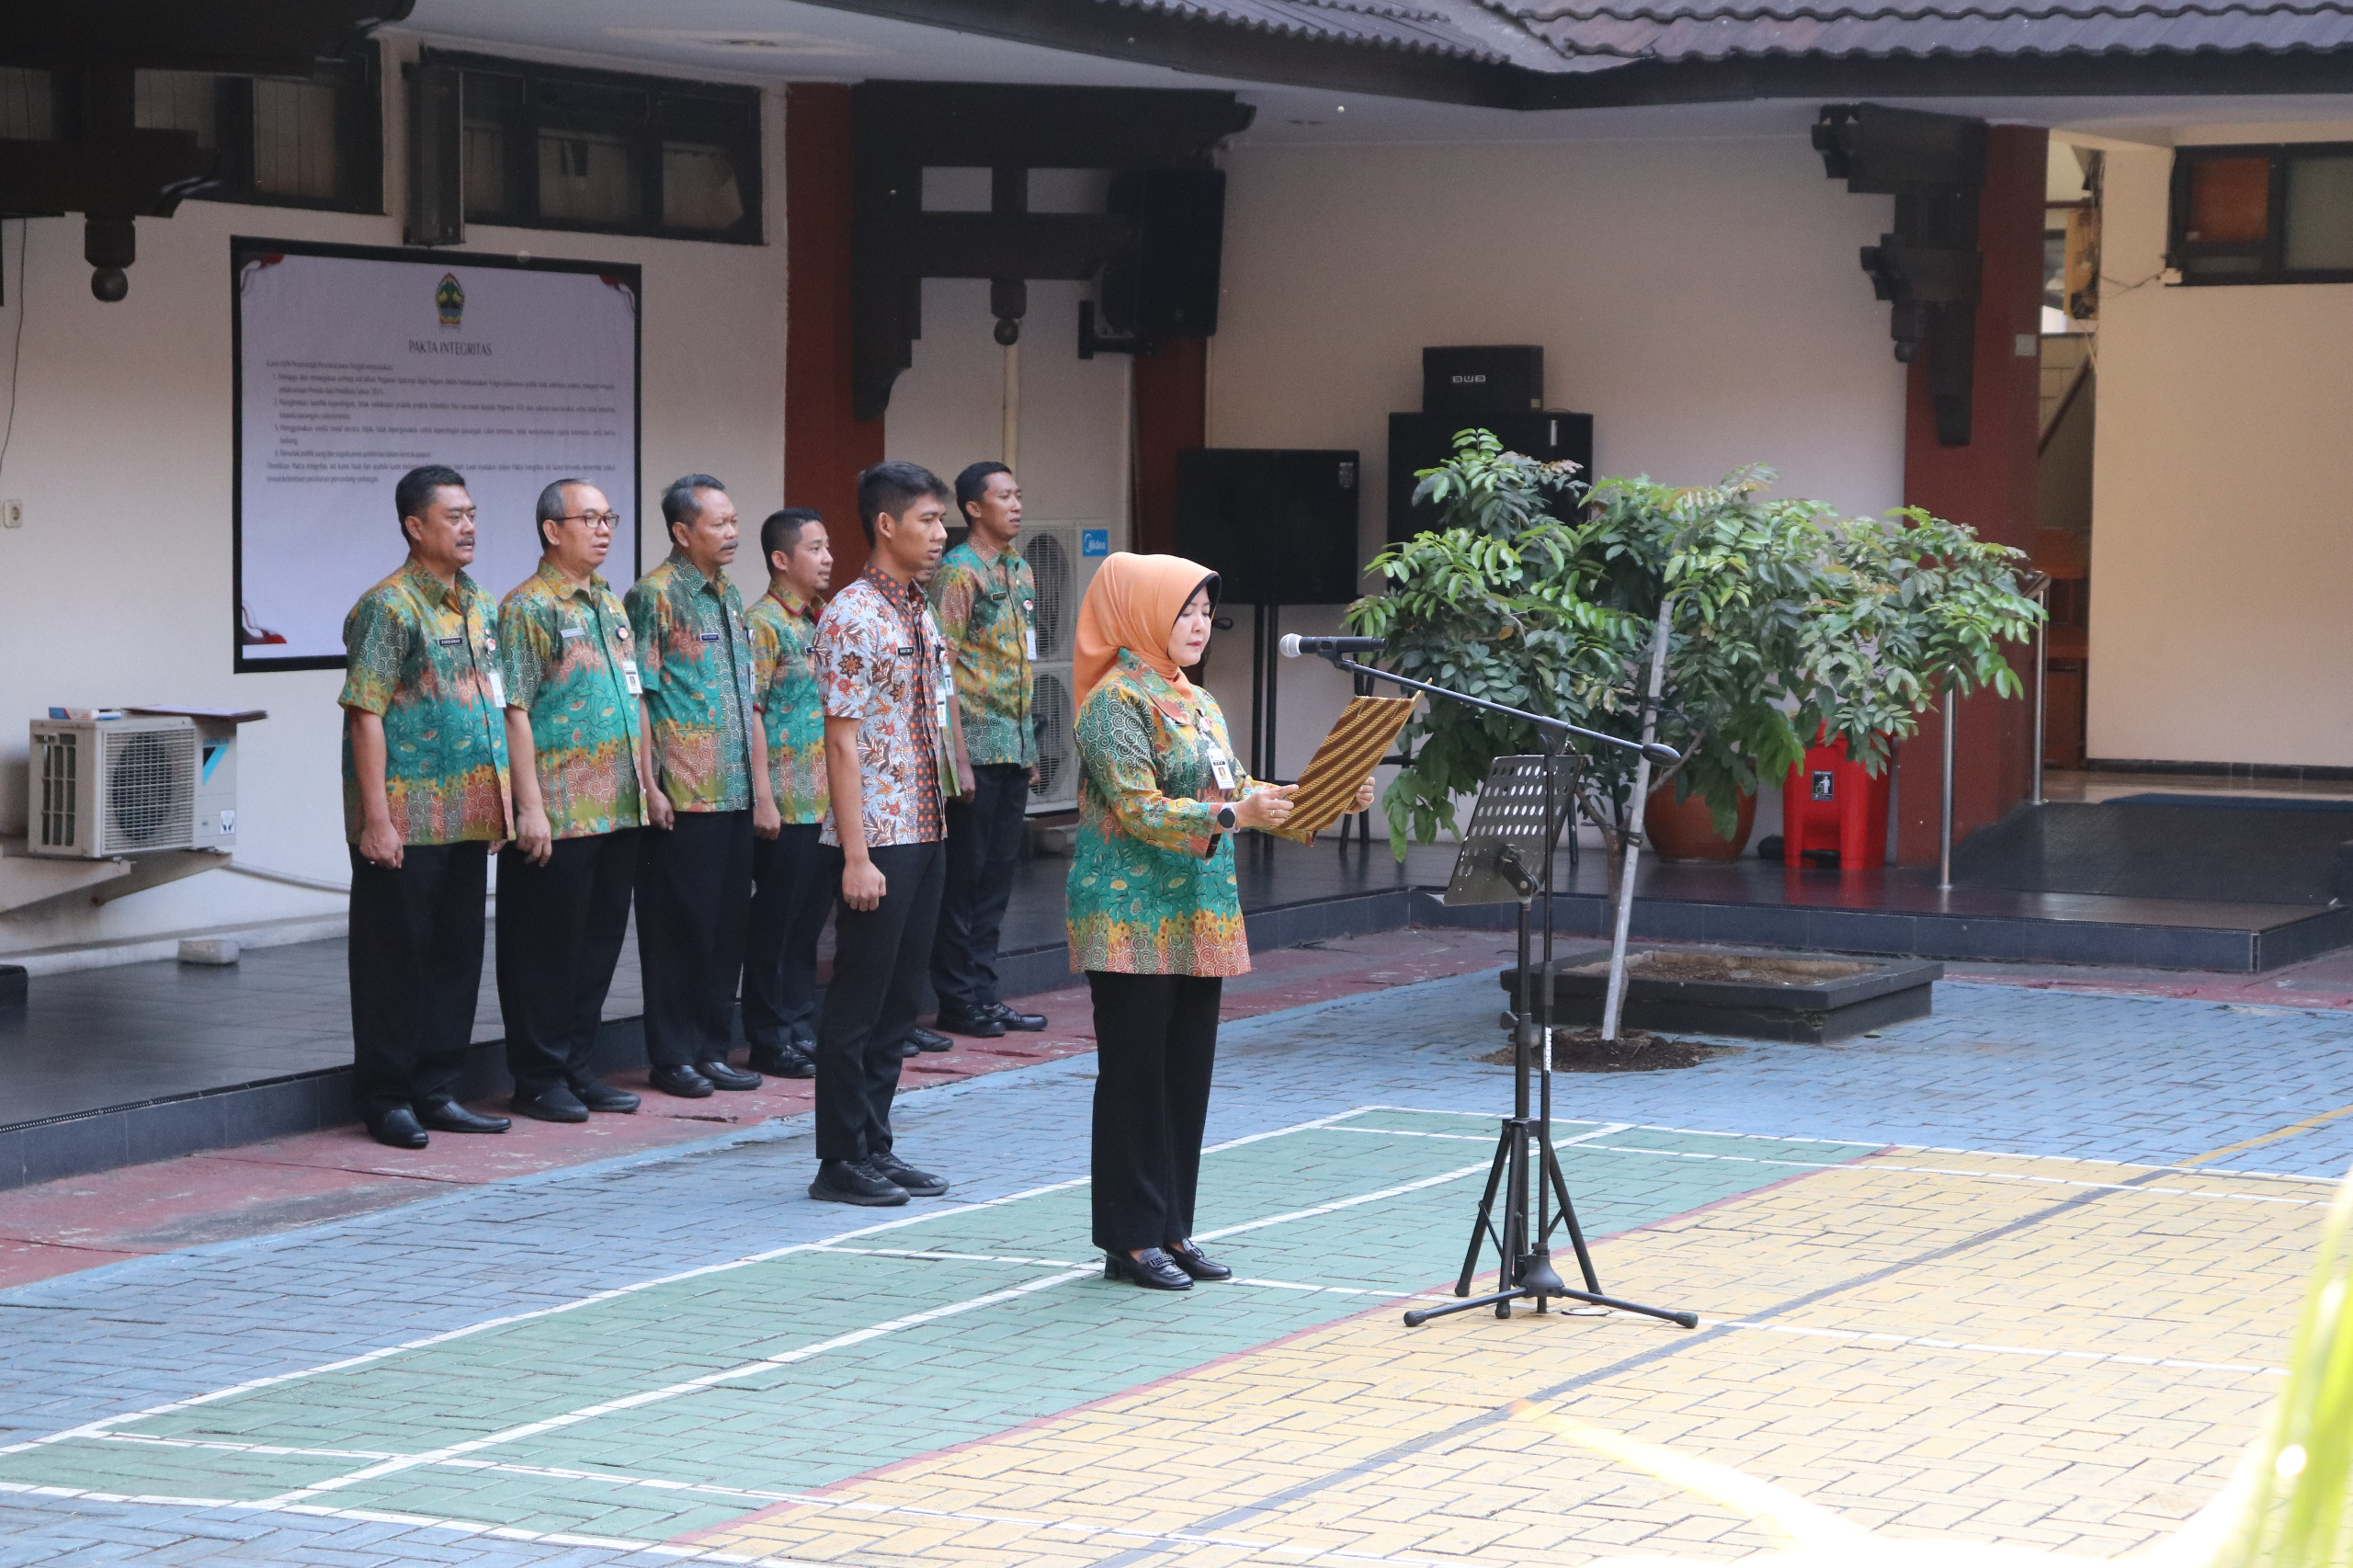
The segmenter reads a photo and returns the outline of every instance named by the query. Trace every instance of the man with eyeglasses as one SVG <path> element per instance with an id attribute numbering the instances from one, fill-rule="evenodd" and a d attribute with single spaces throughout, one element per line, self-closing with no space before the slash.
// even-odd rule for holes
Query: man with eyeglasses
<path id="1" fill-rule="evenodd" d="M 480 993 L 489 849 L 510 836 L 505 701 L 493 603 L 463 570 L 475 556 L 476 511 L 461 474 L 437 464 L 413 469 L 397 483 L 393 498 L 409 557 L 403 567 L 362 596 L 343 624 L 347 676 L 337 701 L 346 713 L 343 755 L 346 818 L 352 871 L 347 951 L 356 1075 L 368 1131 L 381 1144 L 412 1150 L 427 1147 L 428 1131 L 504 1133 L 510 1121 L 470 1111 L 454 1097 Z"/>
<path id="2" fill-rule="evenodd" d="M 604 1084 L 589 1068 L 604 1005 L 624 938 L 651 791 L 650 741 L 640 710 L 641 676 L 627 612 L 598 569 L 608 554 L 619 518 L 597 486 L 571 478 L 544 487 L 534 517 L 543 552 L 539 569 L 501 601 L 498 622 L 515 813 L 515 840 L 499 857 L 496 978 L 517 1113 L 551 1122 L 583 1123 L 592 1112 L 633 1113 L 640 1096 Z"/>

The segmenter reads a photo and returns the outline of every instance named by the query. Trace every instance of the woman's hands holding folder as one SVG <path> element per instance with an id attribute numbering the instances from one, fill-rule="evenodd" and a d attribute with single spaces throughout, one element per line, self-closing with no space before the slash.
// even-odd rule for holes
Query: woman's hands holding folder
<path id="1" fill-rule="evenodd" d="M 1233 804 L 1236 828 L 1270 829 L 1280 825 L 1292 812 L 1292 797 L 1300 786 L 1292 785 L 1263 785 L 1236 800 Z"/>

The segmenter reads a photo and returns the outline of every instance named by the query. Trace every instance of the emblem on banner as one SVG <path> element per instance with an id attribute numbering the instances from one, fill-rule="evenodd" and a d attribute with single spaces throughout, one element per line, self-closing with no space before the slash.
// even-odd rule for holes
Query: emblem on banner
<path id="1" fill-rule="evenodd" d="M 440 323 L 445 327 L 459 327 L 461 324 L 465 302 L 465 292 L 453 273 L 445 273 L 433 294 Z"/>

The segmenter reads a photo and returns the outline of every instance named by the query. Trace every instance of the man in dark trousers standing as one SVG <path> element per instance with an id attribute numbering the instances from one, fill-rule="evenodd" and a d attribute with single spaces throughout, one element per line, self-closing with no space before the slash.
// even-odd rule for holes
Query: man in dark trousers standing
<path id="1" fill-rule="evenodd" d="M 809 1191 L 813 1199 L 889 1207 L 947 1191 L 947 1180 L 906 1165 L 894 1152 L 889 1115 L 930 957 L 945 876 L 944 805 L 972 788 L 956 715 L 949 655 L 917 580 L 935 567 L 944 549 L 949 491 L 937 477 L 918 465 L 892 460 L 862 472 L 857 483 L 860 522 L 872 551 L 866 572 L 832 599 L 818 625 L 818 669 L 824 706 L 830 807 L 823 835 L 840 886 L 834 966 L 818 1027 L 816 1132 L 820 1170 Z"/>
<path id="2" fill-rule="evenodd" d="M 762 1078 L 727 1063 L 734 1034 L 733 993 L 743 963 L 755 837 L 773 837 L 779 830 L 753 695 L 751 653 L 740 594 L 725 574 L 738 538 L 735 508 L 719 480 L 690 473 L 665 488 L 660 505 L 675 547 L 665 562 L 630 588 L 626 600 L 652 723 L 653 826 L 641 856 L 636 899 L 647 1049 L 653 1087 L 677 1097 L 706 1098 L 714 1090 L 759 1088 Z"/>
<path id="3" fill-rule="evenodd" d="M 393 497 L 409 555 L 404 566 L 363 595 L 343 625 L 348 673 L 338 700 L 346 714 L 342 767 L 352 876 L 347 949 L 356 1074 L 370 1136 L 392 1148 L 425 1149 L 429 1129 L 456 1132 L 504 1133 L 510 1121 L 469 1111 L 454 1094 L 476 1013 L 483 948 L 488 852 L 511 834 L 503 696 L 493 603 L 462 570 L 475 556 L 476 511 L 461 475 L 444 466 L 412 469 L 398 482 Z"/>
<path id="4" fill-rule="evenodd" d="M 755 841 L 754 885 L 742 985 L 743 1027 L 756 1071 L 793 1078 L 813 1077 L 816 945 L 835 895 L 822 876 L 820 835 L 829 792 L 825 778 L 824 717 L 814 665 L 815 632 L 833 563 L 829 538 L 819 514 L 806 508 L 782 508 L 761 526 L 760 544 L 769 573 L 769 590 L 744 612 L 753 652 L 754 685 L 773 793 L 782 825 L 776 839 Z"/>
<path id="5" fill-rule="evenodd" d="M 591 1112 L 633 1113 L 640 1096 L 602 1083 L 588 1065 L 627 927 L 652 778 L 648 736 L 641 717 L 640 672 L 625 608 L 599 572 L 621 521 L 599 488 L 576 479 L 546 485 L 534 511 L 543 553 L 539 569 L 503 599 L 498 615 L 516 821 L 514 843 L 500 855 L 497 982 L 517 1113 L 552 1122 L 585 1122 Z"/>
<path id="6" fill-rule="evenodd" d="M 987 461 L 969 465 L 956 478 L 956 500 L 971 529 L 967 539 L 945 554 L 929 589 L 938 619 L 953 651 L 959 714 L 974 780 L 973 799 L 946 805 L 948 870 L 930 978 L 938 998 L 938 1028 L 951 1034 L 994 1039 L 1011 1029 L 1043 1030 L 1047 1017 L 1006 1007 L 998 997 L 995 961 L 1000 930 L 1012 889 L 1038 758 L 1031 720 L 1032 672 L 1036 643 L 1036 586 L 1029 566 L 1015 546 L 1022 517 L 1021 491 L 1006 463 Z"/>

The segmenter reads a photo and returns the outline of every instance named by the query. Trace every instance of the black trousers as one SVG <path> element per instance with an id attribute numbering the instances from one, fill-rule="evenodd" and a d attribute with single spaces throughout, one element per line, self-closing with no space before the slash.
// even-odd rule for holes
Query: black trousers
<path id="1" fill-rule="evenodd" d="M 364 1112 L 371 1117 L 395 1108 L 452 1097 L 477 1012 L 483 950 L 488 844 L 472 841 L 438 846 L 407 845 L 399 869 L 378 868 L 350 847 L 352 876 L 347 956 L 356 1077 Z"/>
<path id="2" fill-rule="evenodd" d="M 1029 769 L 1018 765 L 985 765 L 973 767 L 976 795 L 970 804 L 949 799 L 945 807 L 948 863 L 939 927 L 931 967 L 931 982 L 942 1007 L 972 1015 L 999 1002 L 995 964 L 1000 929 L 1008 904 L 1029 801 Z"/>
<path id="3" fill-rule="evenodd" d="M 1201 1146 L 1214 1065 L 1222 978 L 1117 973 L 1089 971 L 1099 1063 L 1093 1106 L 1092 1198 L 1094 1243 L 1108 1251 L 1126 1252 L 1187 1239 L 1192 1234 Z"/>
<path id="4" fill-rule="evenodd" d="M 902 1044 L 915 1022 L 937 927 L 945 874 L 946 846 L 938 841 L 871 849 L 871 859 L 886 879 L 886 892 L 876 908 L 863 913 L 837 903 L 834 965 L 817 1028 L 815 1126 L 819 1159 L 858 1161 L 892 1147 L 889 1114 L 900 1076 Z M 837 846 L 824 851 L 828 879 L 837 890 L 845 858 Z"/>
<path id="5" fill-rule="evenodd" d="M 627 828 L 606 834 L 554 840 L 548 864 L 535 867 L 519 848 L 509 846 L 499 857 L 498 915 L 495 930 L 496 982 L 506 1032 L 507 1065 L 519 1093 L 533 1094 L 560 1083 L 575 1083 L 587 1074 L 604 1005 L 625 937 L 643 829 Z"/>
<path id="6" fill-rule="evenodd" d="M 744 960 L 754 838 L 749 808 L 731 812 L 676 812 L 672 830 L 645 830 L 637 875 L 637 930 L 644 1002 L 644 1034 L 650 1065 L 678 1066 L 725 1059 L 733 1046 L 734 989 Z"/>
<path id="7" fill-rule="evenodd" d="M 753 884 L 741 986 L 743 1035 L 752 1045 L 771 1048 L 793 1042 L 814 1042 L 816 947 L 839 886 L 824 882 L 820 824 L 787 824 L 775 840 L 755 840 L 752 865 Z"/>

